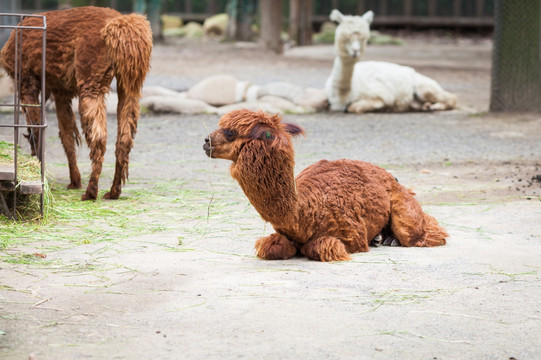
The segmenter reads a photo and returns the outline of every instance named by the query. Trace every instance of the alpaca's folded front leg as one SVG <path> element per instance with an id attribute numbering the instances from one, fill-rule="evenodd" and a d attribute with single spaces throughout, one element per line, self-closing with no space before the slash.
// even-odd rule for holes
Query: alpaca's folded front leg
<path id="1" fill-rule="evenodd" d="M 338 238 L 330 236 L 323 236 L 310 240 L 304 244 L 300 251 L 308 258 L 325 262 L 338 261 L 346 261 L 351 259 L 343 243 Z"/>
<path id="2" fill-rule="evenodd" d="M 289 239 L 281 234 L 275 233 L 268 236 L 261 238 L 256 242 L 255 247 L 257 256 L 263 259 L 270 260 L 284 260 L 289 259 L 296 255 L 297 249 Z"/>
<path id="3" fill-rule="evenodd" d="M 377 111 L 382 109 L 385 107 L 385 103 L 380 98 L 375 98 L 373 99 L 360 99 L 349 104 L 347 108 L 347 113 L 363 113 Z"/>

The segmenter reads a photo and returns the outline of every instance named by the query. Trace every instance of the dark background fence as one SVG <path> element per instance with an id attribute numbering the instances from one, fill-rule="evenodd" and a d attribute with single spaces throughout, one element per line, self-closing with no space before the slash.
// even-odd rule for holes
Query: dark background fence
<path id="1" fill-rule="evenodd" d="M 360 14 L 371 9 L 376 14 L 374 26 L 384 26 L 395 27 L 399 26 L 416 27 L 453 27 L 457 28 L 468 27 L 474 28 L 481 27 L 493 27 L 494 0 L 312 0 L 313 18 L 314 29 L 318 29 L 320 24 L 328 19 L 328 15 L 332 9 L 336 8 L 345 14 Z M 228 4 L 232 0 L 163 0 L 163 12 L 179 15 L 186 21 L 201 21 L 211 15 L 225 11 Z M 78 6 L 91 5 L 112 7 L 122 12 L 130 12 L 133 8 L 133 0 L 17 0 L 23 11 L 42 11 L 56 9 L 65 5 Z M 282 8 L 286 19 L 289 14 L 289 0 L 281 0 L 283 4 Z M 1 0 L 2 3 L 15 0 Z M 257 0 L 247 0 L 253 2 Z M 236 0 L 240 2 L 244 0 Z"/>
<path id="2" fill-rule="evenodd" d="M 491 89 L 491 96 L 490 111 L 496 111 L 541 112 L 541 5 L 539 0 L 498 0 L 496 12 Z"/>
<path id="3" fill-rule="evenodd" d="M 18 13 L 19 7 L 16 0 L 0 0 L 0 13 Z M 17 21 L 16 17 L 6 16 L 7 17 L 0 16 L 0 25 L 16 25 Z M 5 43 L 8 39 L 11 32 L 11 30 L 0 30 L 0 48 L 2 48 Z"/>

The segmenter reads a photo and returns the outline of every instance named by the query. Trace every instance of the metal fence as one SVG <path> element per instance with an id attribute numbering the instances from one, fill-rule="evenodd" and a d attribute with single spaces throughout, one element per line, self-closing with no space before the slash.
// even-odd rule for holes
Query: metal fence
<path id="1" fill-rule="evenodd" d="M 541 48 L 540 44 L 541 38 L 541 6 L 539 0 L 498 0 L 496 12 L 491 89 L 491 98 L 490 111 L 526 111 L 541 112 L 541 63 L 540 56 Z"/>
<path id="2" fill-rule="evenodd" d="M 45 104 L 45 97 L 46 31 L 47 27 L 45 16 L 11 13 L 0 13 L 0 18 L 3 24 L 13 22 L 13 18 L 16 25 L 0 25 L 0 33 L 13 33 L 15 46 L 13 56 L 15 66 L 14 67 L 13 101 L 9 103 L 0 103 L 1 107 L 11 107 L 13 111 L 13 121 L 9 123 L 0 123 L 0 129 L 13 132 L 14 149 L 13 160 L 13 171 L 8 169 L 1 172 L 0 182 L 4 191 L 12 191 L 13 197 L 12 216 L 6 208 L 7 215 L 15 219 L 17 218 L 17 192 L 26 193 L 41 193 L 41 213 L 43 217 L 44 203 L 44 188 L 45 180 L 44 133 L 47 126 Z M 41 73 L 40 77 L 41 85 L 41 96 L 37 104 L 29 104 L 21 103 L 22 63 L 23 33 L 30 31 L 41 31 L 42 42 Z M 20 128 L 28 128 L 30 132 L 38 131 L 38 144 L 32 144 L 33 150 L 40 160 L 41 166 L 41 180 L 40 184 L 30 183 L 23 183 L 18 180 L 18 172 L 19 132 Z M 31 108 L 39 108 L 39 124 L 21 124 L 20 116 L 22 111 Z M 40 18 L 40 26 L 22 26 L 22 20 L 28 17 Z M 3 194 L 0 193 L 1 201 L 0 207 L 7 207 Z"/>

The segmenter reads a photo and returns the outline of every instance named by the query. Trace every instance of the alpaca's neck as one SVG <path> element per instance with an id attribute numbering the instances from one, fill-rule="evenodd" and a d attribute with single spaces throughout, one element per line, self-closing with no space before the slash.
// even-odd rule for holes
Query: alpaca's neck
<path id="1" fill-rule="evenodd" d="M 351 58 L 342 58 L 337 56 L 335 57 L 328 86 L 329 86 L 332 93 L 328 94 L 331 101 L 332 110 L 343 110 L 342 107 L 345 107 L 348 101 L 348 97 L 351 91 L 352 79 L 354 68 L 357 61 Z"/>
<path id="2" fill-rule="evenodd" d="M 340 92 L 349 92 L 351 88 L 352 78 L 354 67 L 357 61 L 355 59 L 347 58 L 342 58 L 337 56 L 334 60 L 333 67 L 331 72 L 332 80 L 334 87 Z"/>
<path id="3" fill-rule="evenodd" d="M 295 184 L 293 150 L 287 151 L 281 151 L 275 150 L 270 152 L 263 149 L 260 143 L 247 144 L 237 160 L 231 167 L 231 174 L 236 179 L 251 203 L 265 221 L 269 222 L 276 228 L 289 229 L 293 227 L 297 209 L 297 194 Z"/>

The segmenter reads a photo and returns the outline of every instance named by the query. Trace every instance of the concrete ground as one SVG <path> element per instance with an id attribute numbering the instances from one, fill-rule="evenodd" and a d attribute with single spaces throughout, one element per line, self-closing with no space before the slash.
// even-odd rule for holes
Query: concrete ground
<path id="1" fill-rule="evenodd" d="M 3 225 L 2 232 L 14 231 L 11 245 L 0 252 L 0 357 L 7 359 L 277 359 L 541 359 L 541 281 L 541 117 L 529 114 L 487 115 L 490 82 L 490 42 L 426 43 L 412 41 L 409 47 L 370 47 L 367 57 L 411 64 L 460 96 L 461 110 L 442 113 L 284 115 L 285 121 L 302 125 L 308 136 L 295 141 L 297 171 L 320 159 L 354 158 L 372 162 L 388 169 L 404 184 L 414 189 L 424 209 L 437 218 L 450 234 L 447 246 L 435 248 L 379 247 L 341 263 L 322 263 L 300 258 L 283 261 L 264 261 L 254 257 L 253 242 L 273 230 L 260 219 L 228 172 L 228 161 L 208 160 L 202 149 L 204 137 L 217 126 L 217 116 L 156 114 L 142 116 L 130 162 L 130 179 L 118 201 L 78 202 L 82 191 L 63 191 L 69 179 L 53 113 L 47 133 L 47 167 L 55 178 L 54 193 L 62 207 L 56 210 L 48 224 L 15 228 Z M 330 47 L 295 49 L 280 57 L 231 44 L 181 44 L 156 46 L 149 83 L 184 89 L 205 75 L 226 71 L 256 83 L 287 79 L 309 86 L 323 85 L 333 59 Z M 114 169 L 115 119 L 109 118 L 110 136 L 100 195 L 110 186 Z M 78 159 L 85 180 L 89 173 L 88 149 L 82 146 Z M 423 51 L 432 59 L 423 65 Z"/>

